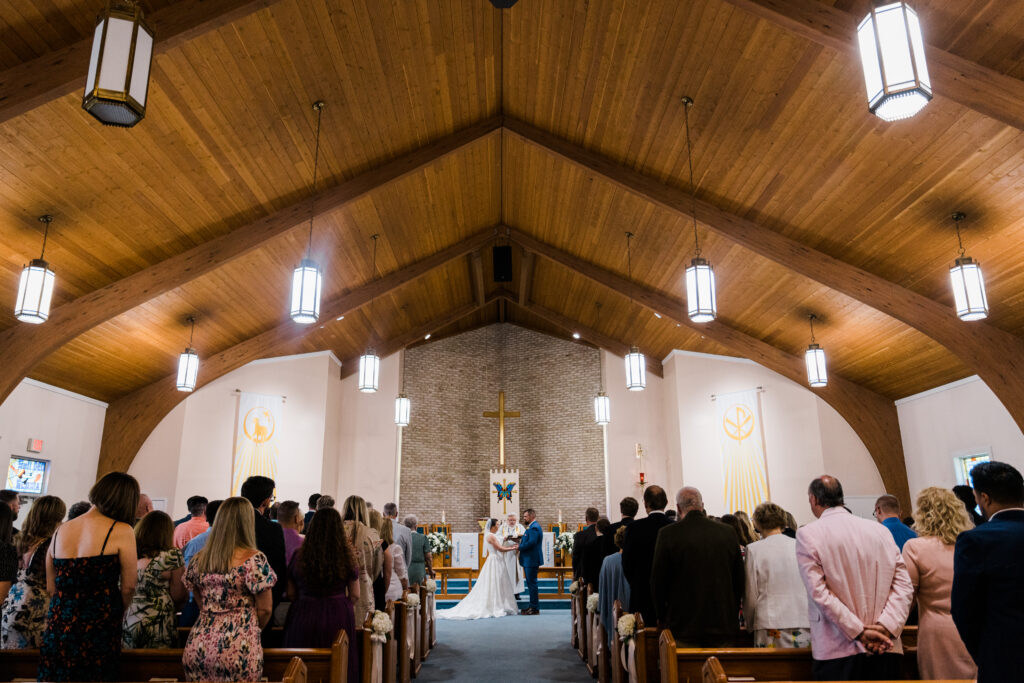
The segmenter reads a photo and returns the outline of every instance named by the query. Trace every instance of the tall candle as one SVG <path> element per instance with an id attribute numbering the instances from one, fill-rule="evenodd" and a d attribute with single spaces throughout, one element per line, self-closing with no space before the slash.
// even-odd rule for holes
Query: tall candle
<path id="1" fill-rule="evenodd" d="M 563 510 L 559 509 L 558 518 L 558 523 L 561 524 L 562 522 L 562 511 Z"/>
<path id="2" fill-rule="evenodd" d="M 441 517 L 441 523 L 444 524 L 445 524 L 445 512 L 446 511 L 442 510 Z"/>

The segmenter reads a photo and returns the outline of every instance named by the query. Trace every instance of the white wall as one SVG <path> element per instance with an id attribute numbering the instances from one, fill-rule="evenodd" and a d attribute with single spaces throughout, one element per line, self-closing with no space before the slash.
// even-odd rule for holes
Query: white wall
<path id="1" fill-rule="evenodd" d="M 88 490 L 94 482 L 98 463 L 101 439 L 107 404 L 29 379 L 24 379 L 0 406 L 0 451 L 5 456 L 3 463 L 6 471 L 6 456 L 15 455 L 50 460 L 52 464 L 47 493 L 61 497 L 68 505 L 87 498 Z M 27 452 L 26 447 L 30 438 L 44 440 L 43 452 L 36 454 Z M 23 518 L 25 511 L 18 515 Z"/>
<path id="2" fill-rule="evenodd" d="M 841 480 L 847 495 L 874 495 L 883 492 L 881 479 L 867 449 L 841 417 L 808 389 L 748 360 L 721 356 L 675 351 L 664 362 L 667 377 L 672 380 L 676 415 L 669 421 L 678 425 L 671 438 L 678 438 L 682 482 L 670 482 L 673 494 L 679 483 L 698 487 L 704 493 L 705 505 L 710 514 L 720 515 L 732 511 L 725 509 L 716 408 L 711 396 L 762 387 L 760 395 L 771 498 L 795 515 L 800 524 L 813 520 L 807 505 L 806 490 L 811 479 L 825 472 L 833 473 Z"/>
<path id="3" fill-rule="evenodd" d="M 953 459 L 959 455 L 990 450 L 993 459 L 1006 462 L 1024 472 L 1024 436 L 1006 409 L 985 383 L 976 376 L 897 401 L 897 407 L 907 466 L 909 484 L 912 497 L 927 486 L 951 487 L 957 483 Z"/>

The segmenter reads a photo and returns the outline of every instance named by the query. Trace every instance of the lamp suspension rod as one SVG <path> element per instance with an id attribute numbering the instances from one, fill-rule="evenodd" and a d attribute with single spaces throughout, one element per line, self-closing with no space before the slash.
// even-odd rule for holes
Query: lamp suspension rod
<path id="1" fill-rule="evenodd" d="M 377 277 L 376 264 L 377 242 L 379 237 L 379 233 L 374 233 L 371 237 L 373 244 L 372 259 L 371 282 L 376 281 Z M 374 318 L 373 316 L 375 297 L 375 292 L 371 295 L 370 308 L 370 316 L 371 338 L 372 339 L 373 322 Z"/>
<path id="2" fill-rule="evenodd" d="M 599 353 L 599 377 L 600 391 L 604 392 L 603 375 L 603 358 L 600 346 L 598 349 Z M 596 312 L 596 325 L 595 329 L 600 333 L 600 317 L 602 304 L 599 301 L 595 302 Z"/>
<path id="3" fill-rule="evenodd" d="M 698 235 L 696 213 L 696 204 L 695 189 L 692 156 L 692 149 L 689 118 L 689 111 L 694 103 L 693 99 L 688 96 L 684 96 L 681 101 L 684 105 L 685 124 L 688 158 L 689 178 L 691 201 L 691 213 L 695 246 L 695 257 L 701 257 L 701 250 Z"/>
<path id="4" fill-rule="evenodd" d="M 631 303 L 633 302 L 633 295 L 631 261 L 631 240 L 634 236 L 633 232 L 627 231 L 625 234 L 627 238 L 627 261 L 628 279 L 630 283 L 630 293 L 629 295 Z"/>
<path id="5" fill-rule="evenodd" d="M 186 319 L 191 325 L 189 347 L 191 348 L 193 344 L 194 331 L 195 323 L 195 316 L 190 316 Z"/>
<path id="6" fill-rule="evenodd" d="M 315 142 L 314 165 L 312 182 L 311 203 L 311 210 L 307 251 L 307 260 L 311 255 L 312 238 L 315 213 L 316 185 L 317 180 L 322 116 L 322 111 L 325 105 L 323 101 L 318 100 L 313 104 L 313 108 L 317 113 L 317 122 Z"/>
<path id="7" fill-rule="evenodd" d="M 48 232 L 54 216 L 47 214 L 39 217 L 38 221 L 45 223 L 44 234 L 44 239 L 41 253 L 40 260 L 44 260 L 48 237 Z"/>
<path id="8" fill-rule="evenodd" d="M 811 344 L 815 343 L 815 338 L 813 326 L 814 320 L 818 317 L 813 313 L 808 315 L 811 335 Z"/>
<path id="9" fill-rule="evenodd" d="M 966 214 L 960 211 L 952 213 L 952 219 L 954 220 L 959 249 L 959 256 L 963 258 L 965 251 L 962 241 L 960 224 L 966 218 Z"/>

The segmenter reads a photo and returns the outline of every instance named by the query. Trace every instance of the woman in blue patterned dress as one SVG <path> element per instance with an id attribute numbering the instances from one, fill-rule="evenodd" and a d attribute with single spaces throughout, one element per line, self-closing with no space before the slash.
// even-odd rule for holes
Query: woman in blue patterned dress
<path id="1" fill-rule="evenodd" d="M 191 681 L 259 681 L 263 675 L 263 653 L 260 641 L 260 631 L 268 622 L 272 613 L 271 590 L 277 579 L 265 555 L 256 549 L 253 508 L 249 501 L 239 496 L 224 500 L 218 511 L 206 546 L 190 562 L 185 573 L 185 587 L 193 593 L 200 611 L 199 617 L 190 633 L 183 656 L 186 678 Z"/>
<path id="2" fill-rule="evenodd" d="M 138 580 L 134 597 L 124 616 L 122 644 L 124 648 L 172 648 L 177 646 L 176 614 L 176 604 L 182 604 L 187 596 L 182 579 L 184 571 L 184 559 L 181 551 L 173 544 L 174 522 L 165 512 L 154 510 L 141 519 L 135 527 L 138 561 Z"/>

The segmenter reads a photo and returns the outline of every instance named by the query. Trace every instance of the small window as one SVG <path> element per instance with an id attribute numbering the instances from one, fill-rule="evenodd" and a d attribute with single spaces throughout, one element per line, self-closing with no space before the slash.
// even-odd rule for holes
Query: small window
<path id="1" fill-rule="evenodd" d="M 971 471 L 976 465 L 991 461 L 991 453 L 985 452 L 958 456 L 954 457 L 954 461 L 956 472 L 957 483 L 962 485 L 965 484 L 973 487 L 973 482 L 970 475 Z"/>

